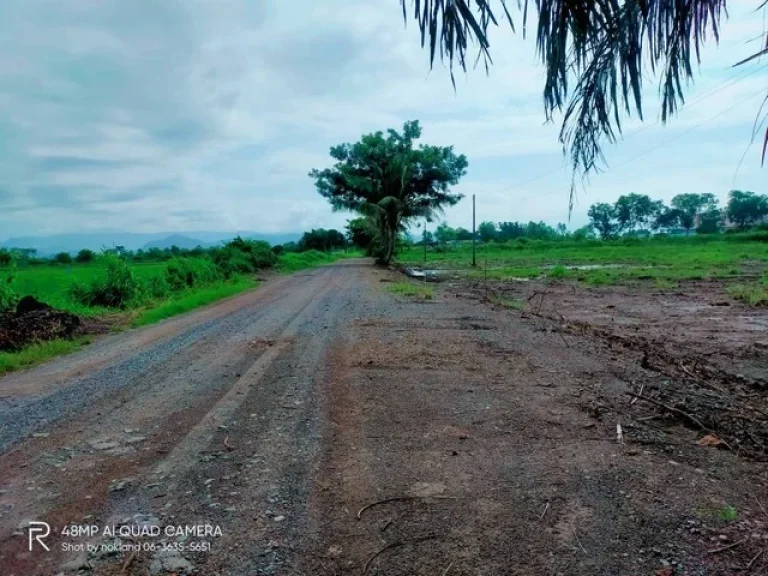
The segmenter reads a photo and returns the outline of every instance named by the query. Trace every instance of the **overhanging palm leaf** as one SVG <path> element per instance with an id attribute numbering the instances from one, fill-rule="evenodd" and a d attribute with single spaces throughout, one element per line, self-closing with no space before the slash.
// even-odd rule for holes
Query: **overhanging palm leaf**
<path id="1" fill-rule="evenodd" d="M 621 115 L 635 112 L 642 120 L 643 63 L 649 63 L 653 72 L 658 72 L 662 122 L 666 122 L 678 109 L 683 100 L 683 85 L 694 76 L 692 63 L 700 61 L 700 49 L 709 36 L 718 41 L 721 15 L 726 14 L 726 0 L 519 0 L 515 4 L 522 13 L 523 33 L 525 37 L 529 6 L 537 12 L 536 37 L 537 52 L 547 71 L 543 94 L 547 119 L 551 120 L 556 112 L 564 112 L 559 141 L 570 155 L 574 171 L 586 175 L 604 163 L 601 147 L 604 141 L 614 142 L 621 131 Z M 515 30 L 509 9 L 512 4 L 509 0 L 401 0 L 404 20 L 409 20 L 407 6 L 413 6 L 413 18 L 420 28 L 423 46 L 429 45 L 430 67 L 438 56 L 449 63 L 453 81 L 453 64 L 457 63 L 466 72 L 468 52 L 472 43 L 477 49 L 477 61 L 482 58 L 487 66 L 490 61 L 489 31 L 503 19 Z M 764 48 L 741 64 L 768 52 L 767 43 Z"/>

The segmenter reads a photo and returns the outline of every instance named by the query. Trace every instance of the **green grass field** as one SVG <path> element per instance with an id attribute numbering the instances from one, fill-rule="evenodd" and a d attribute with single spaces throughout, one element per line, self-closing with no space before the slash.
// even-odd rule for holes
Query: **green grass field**
<path id="1" fill-rule="evenodd" d="M 18 269 L 13 273 L 15 278 L 14 285 L 15 289 L 21 296 L 30 295 L 58 309 L 65 310 L 83 316 L 98 316 L 103 314 L 107 311 L 101 308 L 82 305 L 73 299 L 69 292 L 73 283 L 78 282 L 88 283 L 97 278 L 104 273 L 104 268 L 98 262 L 87 264 L 35 266 L 26 268 Z M 165 263 L 141 263 L 132 265 L 132 269 L 137 277 L 144 279 L 160 274 L 164 267 Z M 0 269 L 0 277 L 9 271 Z"/>
<path id="2" fill-rule="evenodd" d="M 56 308 L 86 317 L 94 317 L 116 312 L 106 308 L 86 306 L 75 300 L 71 293 L 73 283 L 89 283 L 105 274 L 104 266 L 97 261 L 89 264 L 31 266 L 13 270 L 0 269 L 0 279 L 12 272 L 14 279 L 14 290 L 21 296 L 30 295 Z M 185 290 L 163 299 L 157 299 L 137 309 L 126 311 L 123 326 L 142 326 L 184 313 L 256 287 L 257 283 L 255 277 L 247 276 Z M 89 340 L 81 338 L 72 341 L 58 340 L 33 344 L 18 352 L 0 352 L 0 374 L 32 366 L 54 357 L 77 350 Z M 279 256 L 276 270 L 281 273 L 289 273 L 329 263 L 338 259 L 359 256 L 357 252 L 339 253 L 325 253 L 311 251 L 303 253 L 288 253 Z M 134 275 L 143 281 L 163 273 L 166 263 L 140 263 L 130 265 Z"/>
<path id="3" fill-rule="evenodd" d="M 471 268 L 471 246 L 463 246 L 443 251 L 428 249 L 426 267 L 467 270 L 470 276 L 484 277 L 486 265 L 488 278 L 527 278 L 546 277 L 575 279 L 591 285 L 617 284 L 640 280 L 653 281 L 662 286 L 693 279 L 739 277 L 745 275 L 762 276 L 768 267 L 768 236 L 744 235 L 639 240 L 595 241 L 512 242 L 507 244 L 477 244 L 477 268 Z M 398 260 L 405 264 L 424 266 L 424 248 L 415 246 L 398 255 Z"/>

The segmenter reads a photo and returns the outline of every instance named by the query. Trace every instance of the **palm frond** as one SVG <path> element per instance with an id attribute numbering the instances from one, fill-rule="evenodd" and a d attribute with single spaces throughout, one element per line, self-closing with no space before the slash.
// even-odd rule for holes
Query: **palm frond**
<path id="1" fill-rule="evenodd" d="M 546 118 L 551 121 L 556 113 L 563 113 L 560 140 L 566 153 L 570 154 L 574 171 L 580 171 L 584 174 L 597 170 L 605 161 L 602 152 L 604 142 L 614 143 L 622 129 L 620 117 L 634 113 L 642 119 L 643 64 L 648 62 L 653 72 L 658 73 L 662 121 L 666 122 L 684 102 L 684 86 L 693 76 L 693 64 L 699 61 L 702 46 L 710 35 L 717 42 L 722 13 L 726 15 L 726 0 L 525 0 L 516 4 L 523 12 L 523 29 L 525 33 L 530 1 L 538 16 L 536 28 L 536 51 L 547 72 L 543 92 Z M 489 33 L 499 22 L 495 14 L 502 11 L 512 27 L 507 0 L 411 0 L 422 37 L 422 46 L 429 42 L 431 67 L 437 54 L 450 65 L 452 82 L 454 61 L 466 72 L 467 52 L 472 44 L 476 45 L 479 57 L 491 63 Z M 744 62 L 767 52 L 767 48 Z M 405 0 L 401 0 L 406 20 Z"/>

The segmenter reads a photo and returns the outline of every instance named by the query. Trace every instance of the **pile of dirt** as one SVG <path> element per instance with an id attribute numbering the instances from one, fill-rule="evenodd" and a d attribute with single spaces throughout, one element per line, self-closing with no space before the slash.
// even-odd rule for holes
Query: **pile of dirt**
<path id="1" fill-rule="evenodd" d="M 30 296 L 26 296 L 19 301 L 14 311 L 0 314 L 0 351 L 17 351 L 31 343 L 56 339 L 73 337 L 81 326 L 81 320 L 78 316 L 52 308 Z"/>

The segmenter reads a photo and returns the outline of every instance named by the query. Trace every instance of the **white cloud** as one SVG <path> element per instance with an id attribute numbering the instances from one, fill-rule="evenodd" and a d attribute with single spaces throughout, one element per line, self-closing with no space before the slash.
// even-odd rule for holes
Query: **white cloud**
<path id="1" fill-rule="evenodd" d="M 307 171 L 330 164 L 328 147 L 370 131 L 401 126 L 406 119 L 421 119 L 425 141 L 453 145 L 471 161 L 468 175 L 457 189 L 478 196 L 479 219 L 566 221 L 570 172 L 564 170 L 557 123 L 545 126 L 541 94 L 544 73 L 536 60 L 533 42 L 499 28 L 491 37 L 494 64 L 487 77 L 483 69 L 458 74 L 455 92 L 446 69 L 437 62 L 431 71 L 414 22 L 404 28 L 398 2 L 361 2 L 353 8 L 341 0 L 281 2 L 228 0 L 214 3 L 200 1 L 68 2 L 8 0 L 0 26 L 0 140 L 5 162 L 0 167 L 1 202 L 0 237 L 20 234 L 66 232 L 109 227 L 132 230 L 252 229 L 273 232 L 342 225 L 347 216 L 333 212 L 314 190 Z M 627 120 L 624 141 L 605 150 L 612 169 L 594 178 L 573 213 L 573 225 L 583 223 L 589 203 L 612 200 L 625 191 L 644 192 L 666 199 L 681 191 L 711 191 L 723 196 L 731 186 L 759 104 L 767 63 L 755 62 L 742 70 L 729 67 L 755 47 L 743 43 L 762 32 L 762 21 L 751 13 L 752 3 L 731 2 L 731 19 L 723 28 L 721 47 L 708 46 L 686 106 L 666 127 L 657 122 L 656 80 L 646 85 L 646 124 Z M 734 184 L 763 192 L 757 150 L 751 150 Z M 469 226 L 472 206 L 466 201 L 446 212 L 452 224 Z"/>

